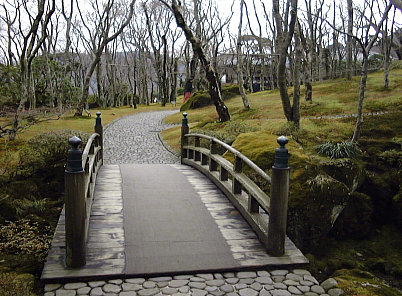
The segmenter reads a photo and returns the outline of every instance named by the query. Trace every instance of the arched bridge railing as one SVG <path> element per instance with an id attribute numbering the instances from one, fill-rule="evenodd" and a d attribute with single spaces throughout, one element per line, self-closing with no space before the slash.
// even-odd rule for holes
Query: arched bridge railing
<path id="1" fill-rule="evenodd" d="M 89 221 L 97 174 L 103 162 L 103 128 L 101 123 L 100 112 L 97 112 L 95 128 L 95 133 L 91 135 L 83 151 L 78 148 L 81 143 L 81 139 L 75 136 L 69 139 L 69 142 L 72 147 L 68 152 L 67 166 L 65 172 L 65 223 L 66 263 L 67 267 L 79 267 L 86 264 L 86 246 L 88 234 Z"/>
<path id="2" fill-rule="evenodd" d="M 289 140 L 285 137 L 279 137 L 278 142 L 281 146 L 275 150 L 275 162 L 272 168 L 272 178 L 247 157 L 229 145 L 215 138 L 201 134 L 190 134 L 187 119 L 187 114 L 183 113 L 181 136 L 181 163 L 192 166 L 203 173 L 219 187 L 239 211 L 253 229 L 270 254 L 274 256 L 284 255 L 285 249 L 286 226 L 289 183 L 288 150 L 284 147 Z M 263 191 L 243 170 L 245 164 L 255 173 L 270 184 L 270 196 Z M 231 152 L 234 156 L 234 165 L 220 154 L 217 150 Z M 210 143 L 207 147 L 201 147 L 201 139 Z"/>

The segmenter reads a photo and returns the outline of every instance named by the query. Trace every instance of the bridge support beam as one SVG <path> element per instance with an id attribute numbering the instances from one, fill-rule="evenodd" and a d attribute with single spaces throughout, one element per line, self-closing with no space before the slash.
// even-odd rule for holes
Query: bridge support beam
<path id="1" fill-rule="evenodd" d="M 86 230 L 85 226 L 86 222 L 86 207 L 85 184 L 85 172 L 82 166 L 82 152 L 78 147 L 81 143 L 81 139 L 75 136 L 70 138 L 69 142 L 72 147 L 68 152 L 67 166 L 65 172 L 65 207 L 66 257 L 66 266 L 73 268 L 80 267 L 86 264 Z"/>
<path id="2" fill-rule="evenodd" d="M 286 225 L 287 223 L 288 196 L 289 192 L 289 185 L 290 169 L 288 165 L 288 160 L 289 156 L 288 151 L 285 146 L 288 142 L 287 138 L 283 136 L 280 136 L 277 141 L 281 146 L 275 150 L 275 162 L 272 168 L 271 183 L 271 190 L 270 209 L 268 229 L 268 233 L 267 248 L 269 253 L 274 256 L 280 256 L 284 255 L 285 249 Z"/>
<path id="3" fill-rule="evenodd" d="M 96 117 L 96 122 L 94 128 L 94 132 L 99 134 L 100 135 L 99 142 L 101 149 L 101 164 L 103 164 L 103 127 L 101 121 L 101 116 L 100 118 L 101 112 L 97 111 L 99 112 L 96 112 L 97 118 Z"/>

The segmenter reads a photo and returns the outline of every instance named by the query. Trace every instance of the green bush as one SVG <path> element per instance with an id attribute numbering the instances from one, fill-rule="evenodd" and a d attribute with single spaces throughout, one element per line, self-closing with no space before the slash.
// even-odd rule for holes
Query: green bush
<path id="1" fill-rule="evenodd" d="M 62 130 L 60 131 L 55 131 L 39 135 L 30 139 L 22 149 L 20 153 L 20 159 L 17 174 L 25 176 L 30 176 L 38 171 L 51 169 L 59 164 L 63 164 L 66 162 L 67 152 L 71 147 L 67 141 L 73 136 L 77 136 L 82 139 L 81 149 L 83 149 L 90 135 L 84 132 L 68 130 Z"/>
<path id="2" fill-rule="evenodd" d="M 35 284 L 35 277 L 30 274 L 19 274 L 12 272 L 4 272 L 0 269 L 0 296 L 34 296 L 38 295 L 33 292 Z"/>

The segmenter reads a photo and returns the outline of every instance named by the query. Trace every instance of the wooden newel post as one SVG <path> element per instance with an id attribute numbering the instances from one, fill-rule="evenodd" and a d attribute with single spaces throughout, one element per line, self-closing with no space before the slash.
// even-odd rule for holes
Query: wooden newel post
<path id="1" fill-rule="evenodd" d="M 100 136 L 99 140 L 101 148 L 100 154 L 101 158 L 101 164 L 103 164 L 103 127 L 101 121 L 101 112 L 96 112 L 97 117 L 94 129 L 95 133 L 98 133 Z"/>
<path id="2" fill-rule="evenodd" d="M 182 125 L 181 130 L 181 163 L 183 163 L 183 158 L 187 158 L 187 149 L 183 149 L 185 148 L 183 147 L 188 145 L 188 137 L 185 137 L 185 135 L 189 133 L 189 128 L 188 124 L 187 113 L 183 113 Z"/>
<path id="3" fill-rule="evenodd" d="M 86 210 L 85 185 L 85 174 L 82 165 L 82 152 L 78 147 L 81 143 L 81 139 L 75 136 L 69 139 L 69 142 L 72 147 L 68 152 L 67 166 L 65 172 L 65 216 L 66 248 L 66 263 L 67 267 L 79 267 L 86 264 L 86 241 L 85 228 Z"/>
<path id="4" fill-rule="evenodd" d="M 285 146 L 288 142 L 288 138 L 282 136 L 277 139 L 277 143 L 281 146 L 275 150 L 275 162 L 272 168 L 271 185 L 270 214 L 269 212 L 268 240 L 267 243 L 268 252 L 274 256 L 282 256 L 285 251 L 285 239 L 286 235 L 287 213 L 288 203 L 289 183 L 290 169 L 288 165 L 289 154 Z"/>

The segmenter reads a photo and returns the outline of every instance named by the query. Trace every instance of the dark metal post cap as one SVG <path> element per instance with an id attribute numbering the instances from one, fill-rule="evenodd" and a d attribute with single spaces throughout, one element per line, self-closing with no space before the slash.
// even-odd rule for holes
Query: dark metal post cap
<path id="1" fill-rule="evenodd" d="M 67 163 L 66 172 L 73 173 L 78 173 L 83 171 L 82 164 L 82 152 L 78 147 L 82 142 L 80 138 L 76 136 L 74 136 L 69 139 L 69 143 L 72 147 L 68 152 Z"/>
<path id="2" fill-rule="evenodd" d="M 281 136 L 277 138 L 277 143 L 282 147 L 283 147 L 289 142 L 288 138 L 284 136 Z"/>
<path id="3" fill-rule="evenodd" d="M 284 147 L 288 142 L 289 141 L 287 137 L 283 136 L 279 136 L 281 137 L 278 137 L 277 141 L 280 146 L 275 151 L 275 157 L 274 168 L 288 168 L 288 162 L 289 156 L 288 149 Z"/>
<path id="4" fill-rule="evenodd" d="M 76 136 L 74 136 L 69 139 L 69 143 L 72 147 L 74 149 L 78 149 L 78 147 L 82 142 L 80 138 Z"/>
<path id="5" fill-rule="evenodd" d="M 100 117 L 101 113 L 102 112 L 97 111 L 99 112 L 96 112 L 97 117 Z"/>
<path id="6" fill-rule="evenodd" d="M 188 115 L 185 111 L 183 114 L 182 123 L 182 127 L 188 127 L 188 122 L 187 115 Z"/>

